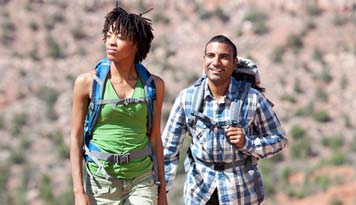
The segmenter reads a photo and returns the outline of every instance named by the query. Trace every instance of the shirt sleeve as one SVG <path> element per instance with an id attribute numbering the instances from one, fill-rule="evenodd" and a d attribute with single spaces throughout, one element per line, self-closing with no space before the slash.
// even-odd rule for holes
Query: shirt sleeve
<path id="1" fill-rule="evenodd" d="M 261 95 L 259 98 L 256 109 L 256 115 L 254 120 L 254 124 L 257 130 L 256 132 L 252 132 L 251 134 L 256 136 L 247 136 L 245 146 L 240 150 L 242 151 L 257 158 L 257 159 L 270 157 L 280 152 L 286 145 L 288 140 L 287 140 L 285 132 L 276 114 L 273 110 L 271 105 L 268 102 L 266 98 Z"/>
<path id="2" fill-rule="evenodd" d="M 186 133 L 185 115 L 183 107 L 182 98 L 182 92 L 174 102 L 171 112 L 164 130 L 162 134 L 162 140 L 164 151 L 165 176 L 166 184 L 166 188 L 169 192 L 172 182 L 175 178 L 179 161 L 179 152 L 182 146 L 184 137 L 182 134 Z"/>

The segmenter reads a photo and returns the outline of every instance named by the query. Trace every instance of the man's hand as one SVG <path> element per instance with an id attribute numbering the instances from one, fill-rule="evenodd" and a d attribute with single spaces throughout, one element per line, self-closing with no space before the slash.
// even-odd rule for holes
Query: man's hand
<path id="1" fill-rule="evenodd" d="M 226 137 L 227 136 L 228 136 L 230 140 L 231 143 L 236 145 L 237 148 L 241 148 L 244 147 L 245 143 L 245 136 L 244 132 L 242 128 L 232 127 L 229 126 L 225 128 Z"/>

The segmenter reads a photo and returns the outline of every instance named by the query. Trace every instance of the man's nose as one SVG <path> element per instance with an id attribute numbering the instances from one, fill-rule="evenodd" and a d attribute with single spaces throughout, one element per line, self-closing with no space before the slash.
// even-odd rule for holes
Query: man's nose
<path id="1" fill-rule="evenodd" d="M 213 62 L 211 62 L 215 65 L 217 65 L 221 64 L 221 60 L 219 56 L 216 56 L 213 60 Z"/>

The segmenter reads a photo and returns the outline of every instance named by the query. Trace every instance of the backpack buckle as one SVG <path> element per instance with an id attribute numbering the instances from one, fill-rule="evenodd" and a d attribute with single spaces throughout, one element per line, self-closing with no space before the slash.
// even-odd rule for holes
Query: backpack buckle
<path id="1" fill-rule="evenodd" d="M 121 155 L 114 155 L 114 159 L 115 163 L 120 164 L 127 164 L 129 161 L 129 154 L 125 154 Z"/>

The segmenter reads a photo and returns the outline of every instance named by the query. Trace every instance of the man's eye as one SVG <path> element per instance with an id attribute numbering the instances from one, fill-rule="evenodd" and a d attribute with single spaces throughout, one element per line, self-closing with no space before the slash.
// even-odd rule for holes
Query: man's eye
<path id="1" fill-rule="evenodd" d="M 215 56 L 212 54 L 206 54 L 206 57 L 209 58 L 213 58 Z"/>

